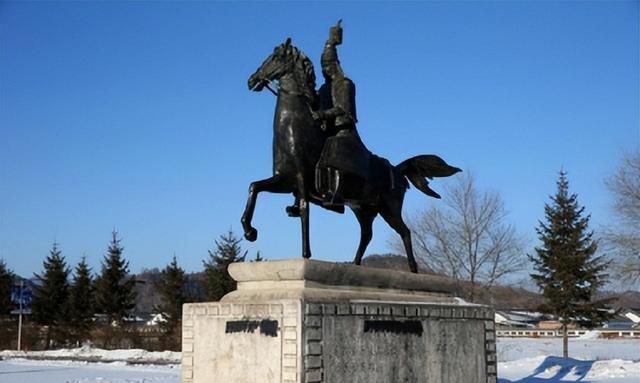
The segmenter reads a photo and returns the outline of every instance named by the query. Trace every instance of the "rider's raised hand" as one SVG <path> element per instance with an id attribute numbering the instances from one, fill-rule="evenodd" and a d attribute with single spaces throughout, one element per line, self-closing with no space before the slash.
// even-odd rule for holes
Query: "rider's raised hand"
<path id="1" fill-rule="evenodd" d="M 331 27 L 330 29 L 329 38 L 327 42 L 329 44 L 338 45 L 342 44 L 342 39 L 343 31 L 341 25 L 342 20 L 339 20 L 336 25 Z"/>

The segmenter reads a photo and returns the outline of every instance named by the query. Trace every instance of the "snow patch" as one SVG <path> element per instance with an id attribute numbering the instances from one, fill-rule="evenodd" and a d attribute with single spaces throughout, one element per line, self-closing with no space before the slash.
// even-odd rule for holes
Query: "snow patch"
<path id="1" fill-rule="evenodd" d="M 181 353 L 169 351 L 156 352 L 152 352 L 140 349 L 116 350 L 106 350 L 85 346 L 80 348 L 43 351 L 35 351 L 21 352 L 9 350 L 0 351 L 0 358 L 4 359 L 17 358 L 47 360 L 71 360 L 97 362 L 120 362 L 134 364 L 138 363 L 151 364 L 179 364 L 181 360 Z"/>
<path id="2" fill-rule="evenodd" d="M 605 339 L 597 338 L 593 339 L 575 338 L 569 338 L 569 356 L 576 359 L 583 360 L 603 360 L 616 359 L 636 361 L 640 361 L 640 339 Z M 508 362 L 526 358 L 539 357 L 543 357 L 551 355 L 562 355 L 562 338 L 497 338 L 497 356 L 499 362 Z M 636 383 L 640 383 L 639 379 Z"/>
<path id="3" fill-rule="evenodd" d="M 543 357 L 526 358 L 509 362 L 498 363 L 499 383 L 531 383 L 577 381 L 596 383 L 638 383 L 640 379 L 640 362 L 617 360 L 604 360 L 598 361 L 567 359 L 549 356 Z"/>

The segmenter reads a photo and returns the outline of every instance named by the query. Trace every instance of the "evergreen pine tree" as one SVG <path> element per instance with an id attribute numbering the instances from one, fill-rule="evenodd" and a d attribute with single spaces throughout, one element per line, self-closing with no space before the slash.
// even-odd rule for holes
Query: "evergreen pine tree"
<path id="1" fill-rule="evenodd" d="M 106 254 L 103 259 L 101 273 L 97 279 L 95 285 L 95 294 L 96 312 L 106 315 L 110 323 L 114 322 L 121 323 L 135 306 L 136 293 L 135 288 L 135 279 L 128 275 L 128 267 L 129 263 L 123 258 L 122 254 L 124 249 L 120 244 L 120 240 L 117 236 L 115 229 L 112 233 L 112 239 L 110 243 Z"/>
<path id="2" fill-rule="evenodd" d="M 160 278 L 153 283 L 161 298 L 162 303 L 154 307 L 154 312 L 162 315 L 165 321 L 160 323 L 161 327 L 167 332 L 168 338 L 173 341 L 167 345 L 169 348 L 176 349 L 180 343 L 174 336 L 179 333 L 182 314 L 182 306 L 187 300 L 185 292 L 186 278 L 184 270 L 179 266 L 174 255 L 172 262 L 163 269 L 160 274 Z"/>
<path id="3" fill-rule="evenodd" d="M 221 235 L 219 240 L 215 241 L 216 247 L 214 251 L 209 250 L 209 260 L 203 262 L 205 268 L 204 272 L 205 276 L 205 284 L 208 299 L 215 301 L 220 300 L 225 294 L 236 289 L 236 283 L 231 277 L 228 272 L 228 267 L 231 263 L 238 262 L 244 262 L 247 252 L 243 253 L 240 245 L 241 239 L 238 238 L 230 229 L 226 235 Z"/>
<path id="4" fill-rule="evenodd" d="M 545 222 L 540 221 L 536 231 L 542 244 L 535 248 L 536 255 L 528 258 L 533 262 L 535 271 L 530 275 L 542 290 L 545 301 L 540 310 L 557 315 L 562 325 L 563 333 L 563 356 L 568 358 L 567 326 L 572 322 L 588 327 L 596 326 L 607 317 L 607 312 L 604 308 L 605 301 L 593 301 L 594 295 L 605 282 L 607 277 L 605 273 L 608 264 L 601 255 L 596 257 L 597 243 L 593 238 L 593 232 L 588 229 L 590 215 L 584 215 L 584 207 L 579 206 L 576 194 L 569 194 L 569 187 L 566 172 L 561 171 L 557 185 L 557 191 L 550 204 L 545 204 Z"/>
<path id="5" fill-rule="evenodd" d="M 91 271 L 86 262 L 86 257 L 83 257 L 75 268 L 73 282 L 70 289 L 69 304 L 69 318 L 74 340 L 80 342 L 89 339 L 90 332 L 93 322 L 93 317 L 95 313 L 94 294 L 94 288 L 92 280 Z"/>
<path id="6" fill-rule="evenodd" d="M 251 262 L 260 262 L 264 261 L 264 258 L 261 256 L 260 251 L 257 251 L 256 256 Z"/>
<path id="7" fill-rule="evenodd" d="M 15 277 L 13 273 L 7 266 L 3 259 L 0 259 L 0 315 L 8 315 L 11 311 L 13 306 L 11 300 L 11 291 L 13 283 L 14 277 Z"/>
<path id="8" fill-rule="evenodd" d="M 39 282 L 35 289 L 32 307 L 33 319 L 39 324 L 46 326 L 46 332 L 45 347 L 49 347 L 52 342 L 63 342 L 67 339 L 64 330 L 68 320 L 68 309 L 69 287 L 68 277 L 69 271 L 65 259 L 62 255 L 55 241 L 49 255 L 43 263 L 44 272 L 41 275 L 35 274 Z"/>

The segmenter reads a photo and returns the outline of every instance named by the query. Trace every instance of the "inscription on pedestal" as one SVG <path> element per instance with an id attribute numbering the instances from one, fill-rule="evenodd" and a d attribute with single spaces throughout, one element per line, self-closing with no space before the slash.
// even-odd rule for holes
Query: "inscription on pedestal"
<path id="1" fill-rule="evenodd" d="M 391 382 L 440 383 L 462 382 L 467 383 L 496 383 L 494 330 L 492 310 L 482 306 L 410 304 L 369 303 L 336 304 L 308 303 L 304 307 L 306 331 L 305 349 L 319 352 L 305 354 L 305 381 L 317 383 L 342 383 L 347 375 L 350 383 L 387 383 Z"/>
<path id="2" fill-rule="evenodd" d="M 414 334 L 421 337 L 423 333 L 423 328 L 421 322 L 417 321 L 408 321 L 386 320 L 364 320 L 364 333 L 373 333 L 377 332 L 401 334 Z"/>
<path id="3" fill-rule="evenodd" d="M 259 321 L 257 320 L 246 320 L 228 321 L 226 322 L 225 331 L 226 334 L 239 333 L 252 333 L 259 328 L 261 335 L 276 337 L 278 329 L 278 320 L 265 320 L 267 319 Z"/>
<path id="4" fill-rule="evenodd" d="M 300 383 L 300 326 L 300 302 L 292 301 L 250 304 L 198 303 L 185 305 L 183 313 L 183 344 L 182 383 L 201 383 L 222 382 L 245 383 Z"/>

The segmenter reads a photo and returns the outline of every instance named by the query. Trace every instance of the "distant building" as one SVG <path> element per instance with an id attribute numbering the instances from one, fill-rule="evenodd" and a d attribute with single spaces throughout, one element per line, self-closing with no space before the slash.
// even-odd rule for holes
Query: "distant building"
<path id="1" fill-rule="evenodd" d="M 636 326 L 640 324 L 640 310 L 636 310 L 629 309 L 621 311 L 621 314 L 633 322 Z"/>
<path id="2" fill-rule="evenodd" d="M 537 326 L 537 328 L 547 330 L 557 330 L 562 328 L 562 324 L 560 321 L 556 320 L 543 320 L 545 321 L 540 321 Z M 567 325 L 568 330 L 569 329 L 575 329 L 579 326 L 572 322 Z"/>
<path id="3" fill-rule="evenodd" d="M 146 326 L 157 326 L 161 323 L 163 323 L 167 322 L 167 320 L 164 315 L 165 314 L 159 313 L 157 313 L 152 315 L 151 319 L 146 322 Z"/>
<path id="4" fill-rule="evenodd" d="M 123 322 L 134 325 L 139 326 L 145 325 L 151 318 L 151 314 L 143 313 L 132 313 L 122 318 Z"/>
<path id="5" fill-rule="evenodd" d="M 542 313 L 518 310 L 503 310 L 495 312 L 495 321 L 496 325 L 505 327 L 528 328 L 534 328 L 538 322 L 545 318 Z"/>
<path id="6" fill-rule="evenodd" d="M 614 314 L 614 316 L 603 324 L 601 328 L 610 329 L 626 330 L 633 329 L 640 321 L 640 317 L 638 317 L 635 313 L 630 310 L 625 310 L 625 311 Z M 634 322 L 633 317 L 639 319 L 639 322 Z"/>

